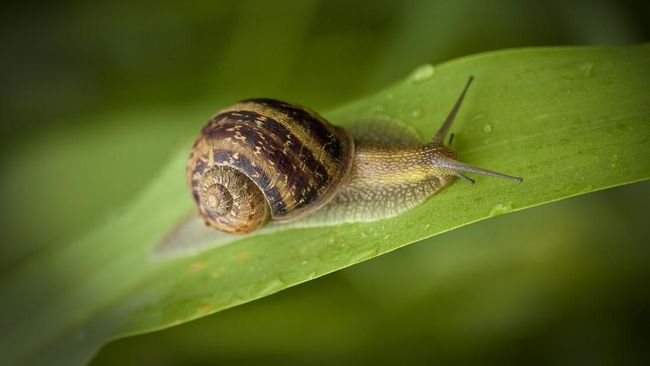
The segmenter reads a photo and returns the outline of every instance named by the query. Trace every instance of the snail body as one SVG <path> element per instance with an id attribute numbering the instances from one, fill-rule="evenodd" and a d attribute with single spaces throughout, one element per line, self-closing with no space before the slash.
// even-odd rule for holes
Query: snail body
<path id="1" fill-rule="evenodd" d="M 509 179 L 521 182 L 519 178 L 475 167 L 458 161 L 456 154 L 443 142 L 472 79 L 470 78 L 447 119 L 431 141 L 423 144 L 406 136 L 387 136 L 350 132 L 331 124 L 318 114 L 304 107 L 272 99 L 250 99 L 235 104 L 219 112 L 202 129 L 193 147 L 187 166 L 187 180 L 200 213 L 207 225 L 228 233 L 246 233 L 259 229 L 270 220 L 282 222 L 305 218 L 309 221 L 349 222 L 368 221 L 394 216 L 419 204 L 460 177 L 472 182 L 464 173 L 470 172 Z"/>

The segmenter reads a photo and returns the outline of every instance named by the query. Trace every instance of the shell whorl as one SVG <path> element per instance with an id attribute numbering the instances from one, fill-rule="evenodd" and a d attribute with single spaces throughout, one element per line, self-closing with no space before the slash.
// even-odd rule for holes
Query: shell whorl
<path id="1" fill-rule="evenodd" d="M 237 232 L 249 232 L 262 225 L 266 220 L 263 209 L 253 219 L 262 221 L 241 231 L 238 218 L 231 218 L 236 221 L 237 230 L 229 230 L 222 225 L 225 219 L 214 214 L 218 211 L 222 213 L 242 208 L 255 200 L 240 204 L 240 193 L 256 187 L 264 201 L 256 203 L 265 206 L 272 220 L 291 220 L 313 212 L 331 200 L 343 179 L 350 172 L 354 148 L 353 140 L 343 129 L 333 126 L 316 113 L 306 108 L 285 102 L 269 99 L 250 99 L 235 104 L 219 112 L 203 128 L 193 147 L 188 164 L 188 181 L 200 211 L 207 223 L 224 231 Z M 214 176 L 231 170 L 227 182 L 246 187 L 234 193 L 221 183 L 216 184 Z"/>
<path id="2" fill-rule="evenodd" d="M 205 171 L 200 177 L 192 181 L 194 185 L 192 190 L 200 212 L 207 224 L 223 231 L 234 233 L 244 233 L 253 231 L 264 225 L 269 220 L 269 210 L 265 199 L 258 187 L 242 173 L 229 167 L 215 166 Z"/>

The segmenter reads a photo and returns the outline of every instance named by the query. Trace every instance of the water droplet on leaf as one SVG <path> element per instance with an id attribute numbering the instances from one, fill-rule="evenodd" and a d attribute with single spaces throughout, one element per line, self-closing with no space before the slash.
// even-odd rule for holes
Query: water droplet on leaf
<path id="1" fill-rule="evenodd" d="M 496 216 L 504 214 L 510 212 L 512 209 L 512 204 L 510 203 L 506 203 L 504 204 L 498 204 L 494 206 L 490 213 L 490 216 Z"/>
<path id="2" fill-rule="evenodd" d="M 434 65 L 426 64 L 418 67 L 413 71 L 410 77 L 410 79 L 414 82 L 421 82 L 426 80 L 432 77 L 435 71 Z"/>
<path id="3" fill-rule="evenodd" d="M 483 126 L 483 131 L 486 133 L 491 133 L 493 129 L 492 125 L 488 123 Z"/>

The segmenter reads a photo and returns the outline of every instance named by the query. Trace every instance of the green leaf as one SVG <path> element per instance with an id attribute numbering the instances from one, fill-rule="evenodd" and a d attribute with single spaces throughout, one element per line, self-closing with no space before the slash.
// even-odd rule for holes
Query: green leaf
<path id="1" fill-rule="evenodd" d="M 2 326 L 0 341 L 2 364 L 83 364 L 109 339 L 172 326 L 258 298 L 451 229 L 493 216 L 593 191 L 649 178 L 650 90 L 650 45 L 619 48 L 557 48 L 510 50 L 462 58 L 438 66 L 419 68 L 408 78 L 379 93 L 325 114 L 334 123 L 349 124 L 359 119 L 390 118 L 412 125 L 422 136 L 431 136 L 445 117 L 469 74 L 477 77 L 451 131 L 455 134 L 454 148 L 464 162 L 525 177 L 525 183 L 520 185 L 487 177 L 478 177 L 476 186 L 457 182 L 420 206 L 397 217 L 372 223 L 307 229 L 295 229 L 248 237 L 194 256 L 169 260 L 153 260 L 151 254 L 157 243 L 193 210 L 184 180 L 184 166 L 190 142 L 178 152 L 166 168 L 119 217 L 112 218 L 80 240 L 47 247 L 5 274 L 0 283 Z"/>

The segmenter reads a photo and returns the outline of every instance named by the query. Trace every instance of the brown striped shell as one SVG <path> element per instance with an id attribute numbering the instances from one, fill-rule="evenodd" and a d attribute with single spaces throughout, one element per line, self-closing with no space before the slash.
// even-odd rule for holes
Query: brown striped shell
<path id="1" fill-rule="evenodd" d="M 342 129 L 329 124 L 325 119 L 309 109 L 286 102 L 270 99 L 250 99 L 235 104 L 219 112 L 203 127 L 193 147 L 187 167 L 187 179 L 201 215 L 207 224 L 223 231 L 234 233 L 246 233 L 261 227 L 268 220 L 284 221 L 299 218 L 316 210 L 330 201 L 336 193 L 341 183 L 350 171 L 354 149 L 353 139 Z"/>

